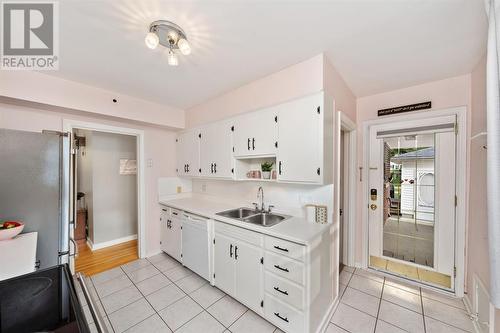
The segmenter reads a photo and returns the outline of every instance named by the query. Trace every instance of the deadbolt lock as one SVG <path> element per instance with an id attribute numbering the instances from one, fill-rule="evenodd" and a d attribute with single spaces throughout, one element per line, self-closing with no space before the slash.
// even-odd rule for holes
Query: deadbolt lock
<path id="1" fill-rule="evenodd" d="M 371 204 L 370 207 L 371 210 L 376 210 L 377 209 L 377 205 L 375 204 Z"/>

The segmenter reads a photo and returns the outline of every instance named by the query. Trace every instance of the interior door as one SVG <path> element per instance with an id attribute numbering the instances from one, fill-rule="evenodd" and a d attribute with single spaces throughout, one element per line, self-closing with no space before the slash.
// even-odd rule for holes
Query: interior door
<path id="1" fill-rule="evenodd" d="M 448 289 L 454 289 L 455 227 L 456 146 L 455 117 L 442 117 L 417 125 L 413 122 L 400 123 L 396 125 L 387 125 L 371 126 L 369 136 L 369 208 L 369 244 L 370 266 L 425 283 Z"/>
<path id="2" fill-rule="evenodd" d="M 262 249 L 253 245 L 242 242 L 238 242 L 235 249 L 236 271 L 236 297 L 245 304 L 255 311 L 260 312 L 262 308 L 261 308 L 260 304 L 263 299 L 262 290 L 262 274 L 263 264 L 260 262 L 263 255 Z"/>
<path id="3" fill-rule="evenodd" d="M 278 179 L 282 181 L 299 182 L 306 182 L 310 183 L 321 182 L 321 177 L 318 168 L 322 167 L 321 154 L 323 133 L 321 125 L 322 114 L 317 112 L 317 108 L 322 105 L 322 94 L 308 97 L 288 103 L 279 106 L 279 111 L 278 130 L 279 138 L 278 143 L 279 147 L 278 162 Z"/>
<path id="4" fill-rule="evenodd" d="M 215 285 L 220 289 L 231 295 L 235 293 L 235 271 L 234 248 L 234 240 L 231 238 L 216 232 L 215 237 L 214 256 Z"/>

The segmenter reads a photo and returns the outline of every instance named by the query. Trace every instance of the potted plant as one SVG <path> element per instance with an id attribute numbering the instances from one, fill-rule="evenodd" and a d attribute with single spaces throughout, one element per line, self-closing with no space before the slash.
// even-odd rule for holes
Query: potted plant
<path id="1" fill-rule="evenodd" d="M 265 162 L 261 164 L 262 176 L 263 179 L 270 179 L 271 172 L 272 170 L 273 162 Z"/>

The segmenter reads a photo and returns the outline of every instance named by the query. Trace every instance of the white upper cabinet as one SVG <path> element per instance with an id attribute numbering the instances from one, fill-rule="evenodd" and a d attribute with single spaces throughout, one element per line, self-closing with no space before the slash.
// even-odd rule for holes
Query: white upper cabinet
<path id="1" fill-rule="evenodd" d="M 333 156 L 333 115 L 332 110 L 333 100 L 330 105 L 325 103 L 323 93 L 321 93 L 279 105 L 278 124 L 278 131 L 279 135 L 277 160 L 278 180 L 284 182 L 317 183 L 327 183 L 329 178 L 323 176 L 332 172 L 333 159 L 329 161 Z"/>
<path id="2" fill-rule="evenodd" d="M 188 130 L 179 134 L 176 141 L 177 146 L 177 171 L 178 175 L 185 176 L 199 176 L 200 150 L 200 146 L 199 129 L 191 129 L 193 130 Z"/>
<path id="3" fill-rule="evenodd" d="M 334 141 L 338 134 L 334 134 L 334 100 L 320 92 L 316 94 L 267 108 L 208 124 L 192 130 L 183 131 L 179 136 L 177 144 L 178 176 L 196 176 L 243 180 L 247 180 L 247 171 L 260 169 L 260 164 L 264 161 L 273 162 L 278 175 L 276 180 L 271 181 L 320 185 L 331 183 L 333 178 Z"/>
<path id="4" fill-rule="evenodd" d="M 205 177 L 226 178 L 232 178 L 233 163 L 232 150 L 232 121 L 226 120 L 221 121 L 204 126 L 200 130 L 201 137 L 200 140 L 200 175 Z"/>
<path id="5" fill-rule="evenodd" d="M 233 142 L 234 148 L 234 157 L 271 156 L 276 155 L 276 149 L 275 145 L 277 137 L 277 115 L 276 108 L 273 107 L 241 115 L 233 118 L 234 122 Z"/>

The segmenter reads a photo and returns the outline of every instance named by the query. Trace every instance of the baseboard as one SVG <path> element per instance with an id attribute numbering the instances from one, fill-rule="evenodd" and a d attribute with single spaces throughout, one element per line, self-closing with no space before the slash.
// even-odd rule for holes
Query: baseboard
<path id="1" fill-rule="evenodd" d="M 469 298 L 469 294 L 465 294 L 463 299 L 467 314 L 470 316 L 473 314 L 473 306 L 470 299 Z M 477 321 L 478 320 L 472 320 L 473 326 L 476 333 L 481 333 L 481 329 Z"/>
<path id="2" fill-rule="evenodd" d="M 93 248 L 93 243 L 90 238 L 87 238 L 86 241 L 87 246 L 92 250 Z"/>
<path id="3" fill-rule="evenodd" d="M 109 241 L 98 243 L 94 243 L 94 244 L 89 240 L 87 240 L 87 244 L 88 242 L 92 251 L 93 251 L 108 247 L 122 243 L 137 239 L 138 238 L 137 234 L 129 236 L 128 236 L 116 239 Z"/>

